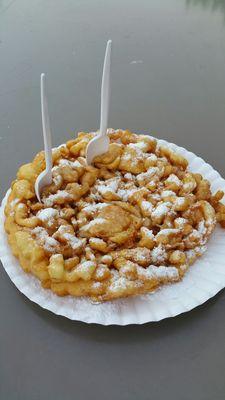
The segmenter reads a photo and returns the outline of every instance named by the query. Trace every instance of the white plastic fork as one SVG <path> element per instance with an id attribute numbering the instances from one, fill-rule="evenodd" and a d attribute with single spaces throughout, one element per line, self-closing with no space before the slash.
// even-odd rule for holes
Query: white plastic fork
<path id="1" fill-rule="evenodd" d="M 100 130 L 99 134 L 92 139 L 88 144 L 86 150 L 86 160 L 88 165 L 90 165 L 95 157 L 104 153 L 108 151 L 110 141 L 107 135 L 108 119 L 109 108 L 110 94 L 110 81 L 111 59 L 111 54 L 112 42 L 110 39 L 107 43 L 104 62 L 102 81 L 101 92 L 101 109 L 100 126 Z"/>
<path id="2" fill-rule="evenodd" d="M 41 104 L 42 124 L 44 143 L 45 158 L 46 166 L 45 170 L 37 177 L 35 184 L 35 192 L 39 202 L 41 202 L 41 194 L 45 186 L 52 184 L 52 147 L 51 134 L 49 118 L 47 102 L 45 86 L 45 74 L 42 72 L 40 81 L 41 91 Z"/>

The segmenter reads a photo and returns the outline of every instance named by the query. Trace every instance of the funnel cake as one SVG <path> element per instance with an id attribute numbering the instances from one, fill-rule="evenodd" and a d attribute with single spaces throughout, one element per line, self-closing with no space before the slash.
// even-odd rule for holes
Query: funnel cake
<path id="1" fill-rule="evenodd" d="M 95 158 L 93 166 L 86 166 L 85 151 L 87 144 L 96 133 L 79 133 L 77 138 L 69 141 L 53 151 L 53 182 L 42 193 L 43 204 L 38 202 L 34 190 L 35 179 L 45 168 L 44 152 L 38 153 L 32 162 L 21 166 L 12 185 L 5 209 L 5 228 L 13 254 L 18 258 L 25 272 L 33 274 L 40 280 L 43 287 L 50 289 L 58 295 L 89 296 L 96 301 L 103 301 L 151 292 L 163 284 L 179 281 L 196 258 L 201 256 L 206 249 L 206 244 L 218 221 L 225 228 L 225 207 L 220 201 L 224 194 L 221 190 L 212 196 L 209 182 L 200 175 L 189 172 L 187 160 L 180 155 L 158 144 L 155 138 L 120 130 L 109 130 L 110 143 L 108 152 Z"/>

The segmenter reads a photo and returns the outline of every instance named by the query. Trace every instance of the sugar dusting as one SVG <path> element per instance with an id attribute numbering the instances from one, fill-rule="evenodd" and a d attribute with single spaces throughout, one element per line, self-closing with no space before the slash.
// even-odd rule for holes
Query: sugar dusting
<path id="1" fill-rule="evenodd" d="M 35 227 L 31 232 L 36 238 L 38 243 L 43 246 L 43 248 L 47 251 L 51 253 L 55 253 L 59 248 L 60 245 L 58 241 L 52 237 L 48 235 L 48 233 L 44 228 L 40 227 Z"/>
<path id="2" fill-rule="evenodd" d="M 96 187 L 97 191 L 104 196 L 105 193 L 110 192 L 114 193 L 116 192 L 118 188 L 119 182 L 118 178 L 113 178 L 115 179 L 110 179 L 106 181 L 99 181 Z"/>
<path id="3" fill-rule="evenodd" d="M 167 236 L 174 235 L 180 232 L 180 230 L 178 229 L 173 228 L 170 228 L 166 229 L 161 229 L 156 236 L 156 238 L 157 238 L 163 235 Z"/>
<path id="4" fill-rule="evenodd" d="M 74 161 L 71 161 L 67 159 L 62 159 L 59 161 L 59 165 L 62 166 L 70 166 L 70 167 L 75 169 L 77 168 L 81 168 L 82 166 L 82 165 L 78 160 Z"/>
<path id="5" fill-rule="evenodd" d="M 104 225 L 106 223 L 106 219 L 102 218 L 96 218 L 94 219 L 87 224 L 83 226 L 82 225 L 82 230 L 88 231 L 86 230 L 88 230 L 92 227 L 98 225 Z"/>
<path id="6" fill-rule="evenodd" d="M 89 213 L 92 214 L 101 209 L 104 208 L 110 204 L 106 203 L 99 203 L 97 204 L 91 204 L 86 206 L 82 209 L 85 213 Z"/>
<path id="7" fill-rule="evenodd" d="M 166 197 L 176 196 L 176 193 L 170 190 L 163 190 L 161 194 L 162 198 L 163 199 L 168 198 Z"/>
<path id="8" fill-rule="evenodd" d="M 156 218 L 164 216 L 167 214 L 171 205 L 171 203 L 167 202 L 163 202 L 165 203 L 160 204 L 156 207 L 152 213 L 152 217 L 156 217 Z"/>
<path id="9" fill-rule="evenodd" d="M 153 250 L 151 252 L 151 258 L 153 263 L 157 265 L 158 264 L 164 263 L 165 259 L 166 259 L 167 255 L 165 248 L 161 245 L 158 246 L 153 248 Z"/>
<path id="10" fill-rule="evenodd" d="M 140 278 L 149 279 L 149 280 L 154 279 L 160 280 L 162 279 L 166 280 L 167 279 L 171 280 L 175 280 L 179 279 L 179 274 L 177 268 L 173 267 L 159 266 L 157 267 L 153 265 L 151 265 L 146 268 L 138 267 L 137 269 L 138 275 Z"/>
<path id="11" fill-rule="evenodd" d="M 154 236 L 153 231 L 148 229 L 149 228 L 143 227 L 141 229 L 141 233 L 145 236 L 152 240 L 154 240 Z"/>
<path id="12" fill-rule="evenodd" d="M 143 180 L 151 181 L 150 180 L 151 178 L 159 173 L 159 168 L 157 167 L 151 167 L 146 171 L 148 172 L 141 173 L 136 176 L 137 181 L 140 182 Z"/>
<path id="13" fill-rule="evenodd" d="M 37 218 L 43 222 L 46 222 L 48 226 L 51 226 L 54 222 L 55 219 L 59 217 L 59 211 L 55 209 L 51 208 L 48 208 L 41 210 L 36 214 Z"/>
<path id="14" fill-rule="evenodd" d="M 141 206 L 142 210 L 149 213 L 150 214 L 151 214 L 153 207 L 152 203 L 146 200 L 142 200 L 141 202 Z"/>
<path id="15" fill-rule="evenodd" d="M 52 194 L 49 196 L 43 199 L 43 203 L 47 206 L 50 207 L 54 204 L 59 200 L 63 199 L 64 201 L 71 200 L 72 198 L 72 197 L 67 191 L 63 190 L 59 190 L 56 194 Z"/>
<path id="16" fill-rule="evenodd" d="M 182 184 L 180 180 L 175 174 L 170 174 L 166 181 L 166 182 L 170 183 L 174 183 L 178 186 L 182 186 L 180 185 Z"/>

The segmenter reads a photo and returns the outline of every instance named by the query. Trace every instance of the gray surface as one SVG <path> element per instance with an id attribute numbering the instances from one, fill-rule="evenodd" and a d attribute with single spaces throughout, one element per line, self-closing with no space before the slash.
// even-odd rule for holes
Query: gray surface
<path id="1" fill-rule="evenodd" d="M 223 174 L 225 142 L 225 2 L 217 0 L 137 0 L 34 0 L 6 1 L 0 0 L 0 187 L 2 197 L 20 164 L 31 159 L 42 146 L 40 116 L 39 74 L 46 71 L 54 144 L 61 144 L 73 131 L 97 129 L 99 119 L 99 89 L 104 49 L 107 38 L 113 38 L 113 94 L 110 125 L 145 132 L 150 130 L 158 136 L 186 147 L 200 155 Z M 151 399 L 208 400 L 222 400 L 225 396 L 225 319 L 224 315 L 225 291 L 201 307 L 185 315 L 158 323 L 127 327 L 104 327 L 71 322 L 43 310 L 26 299 L 19 293 L 1 268 L 0 273 L 0 400 L 68 399 L 147 400 Z"/>

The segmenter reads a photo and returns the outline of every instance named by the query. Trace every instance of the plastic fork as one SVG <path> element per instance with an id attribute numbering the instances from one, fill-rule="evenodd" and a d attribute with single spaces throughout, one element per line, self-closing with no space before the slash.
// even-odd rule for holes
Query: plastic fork
<path id="1" fill-rule="evenodd" d="M 104 62 L 102 81 L 101 92 L 101 109 L 100 126 L 100 130 L 99 134 L 92 139 L 88 144 L 86 150 L 86 156 L 87 164 L 90 165 L 95 157 L 108 151 L 110 141 L 107 135 L 108 119 L 109 108 L 110 92 L 110 81 L 111 59 L 111 54 L 112 42 L 110 39 L 107 43 Z"/>
<path id="2" fill-rule="evenodd" d="M 44 171 L 37 177 L 35 184 L 35 192 L 39 202 L 41 202 L 41 194 L 45 186 L 52 184 L 52 147 L 51 134 L 49 118 L 47 102 L 45 86 L 45 75 L 43 72 L 40 79 L 41 93 L 41 104 L 42 124 L 44 143 L 44 147 L 46 167 Z"/>

